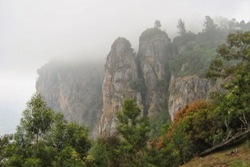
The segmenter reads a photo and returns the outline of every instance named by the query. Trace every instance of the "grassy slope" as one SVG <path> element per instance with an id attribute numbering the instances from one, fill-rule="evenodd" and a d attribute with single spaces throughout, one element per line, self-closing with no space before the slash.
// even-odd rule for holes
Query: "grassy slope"
<path id="1" fill-rule="evenodd" d="M 211 154 L 201 158 L 199 157 L 197 157 L 188 162 L 181 167 L 250 167 L 250 141 L 247 142 L 249 143 L 247 143 L 237 146 Z M 236 150 L 237 148 L 237 152 L 235 153 L 230 153 L 234 150 Z"/>

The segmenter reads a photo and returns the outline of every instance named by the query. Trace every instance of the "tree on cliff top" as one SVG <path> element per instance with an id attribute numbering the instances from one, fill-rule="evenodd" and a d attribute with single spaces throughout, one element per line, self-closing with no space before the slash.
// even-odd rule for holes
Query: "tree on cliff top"
<path id="1" fill-rule="evenodd" d="M 155 29 L 159 29 L 161 26 L 161 22 L 159 20 L 155 20 L 154 27 Z"/>
<path id="2" fill-rule="evenodd" d="M 214 22 L 212 18 L 210 16 L 206 16 L 205 18 L 204 27 L 203 31 L 209 34 L 210 35 L 214 33 L 215 33 L 216 29 L 217 31 L 217 26 Z"/>
<path id="3" fill-rule="evenodd" d="M 178 30 L 179 29 L 178 33 L 181 35 L 183 35 L 187 33 L 186 30 L 185 26 L 185 22 L 183 21 L 181 20 L 183 19 L 179 19 L 177 25 Z"/>

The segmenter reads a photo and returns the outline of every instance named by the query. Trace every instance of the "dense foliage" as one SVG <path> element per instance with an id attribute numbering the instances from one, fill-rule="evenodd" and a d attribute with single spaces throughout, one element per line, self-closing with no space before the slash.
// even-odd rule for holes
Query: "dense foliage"
<path id="1" fill-rule="evenodd" d="M 221 19 L 217 25 L 211 17 L 207 16 L 205 18 L 203 32 L 198 33 L 196 34 L 186 30 L 185 27 L 184 21 L 180 19 L 178 22 L 177 26 L 179 30 L 179 35 L 173 39 L 173 43 L 175 48 L 173 53 L 173 57 L 169 60 L 169 64 L 171 68 L 171 70 L 175 76 L 197 75 L 205 78 L 210 63 L 216 56 L 216 47 L 225 42 L 226 38 L 229 33 L 234 33 L 238 31 L 245 31 L 250 30 L 250 22 L 245 23 L 244 21 L 238 22 L 234 19 L 233 20 Z"/>
<path id="2" fill-rule="evenodd" d="M 11 136 L 6 136 L 1 139 L 1 160 L 0 162 L 1 166 L 21 166 L 28 167 L 33 166 L 37 167 L 58 166 L 84 166 L 88 163 L 88 159 L 86 159 L 88 150 L 91 146 L 90 140 L 88 138 L 88 134 L 86 129 L 73 123 L 69 123 L 65 120 L 64 120 L 62 115 L 58 114 L 54 114 L 52 110 L 48 108 L 46 104 L 42 98 L 40 94 L 35 94 L 27 105 L 27 109 L 23 112 L 23 116 L 20 124 L 17 128 L 17 131 L 14 135 L 13 140 Z"/>
<path id="3" fill-rule="evenodd" d="M 173 123 L 167 131 L 167 135 L 162 138 L 166 138 L 174 147 L 177 151 L 180 159 L 180 163 L 184 163 L 196 155 L 198 155 L 207 149 L 230 140 L 236 136 L 250 130 L 250 114 L 249 110 L 250 98 L 250 32 L 240 32 L 233 34 L 229 34 L 227 40 L 227 44 L 220 45 L 217 50 L 219 57 L 214 59 L 211 64 L 208 72 L 208 76 L 223 79 L 225 84 L 222 84 L 221 92 L 213 93 L 209 101 L 200 101 L 200 100 L 188 105 L 179 111 L 176 115 Z M 165 148 L 161 138 L 158 142 L 158 144 L 163 145 L 159 148 Z M 246 139 L 247 135 L 242 136 L 241 140 Z"/>
<path id="4" fill-rule="evenodd" d="M 227 135 L 229 136 L 235 133 L 246 130 L 250 128 L 250 78 L 250 31 L 244 33 L 240 32 L 233 34 L 229 34 L 227 40 L 227 44 L 224 44 L 218 47 L 218 52 L 220 55 L 219 57 L 212 61 L 208 72 L 208 76 L 214 78 L 223 78 L 226 82 L 222 85 L 225 90 L 225 93 L 218 93 L 213 96 L 214 100 L 219 102 L 216 108 L 217 114 L 218 114 L 225 119 L 223 120 Z"/>
<path id="5" fill-rule="evenodd" d="M 97 144 L 94 146 L 93 153 L 94 157 L 97 161 L 97 164 L 101 166 L 141 166 L 145 166 L 146 145 L 147 145 L 149 128 L 149 123 L 147 117 L 141 116 L 141 111 L 140 109 L 133 100 L 126 100 L 123 105 L 122 110 L 118 114 L 117 119 L 118 117 L 118 122 L 117 129 L 118 137 L 113 136 L 109 137 L 101 138 L 97 140 Z M 105 153 L 105 155 L 102 154 Z"/>

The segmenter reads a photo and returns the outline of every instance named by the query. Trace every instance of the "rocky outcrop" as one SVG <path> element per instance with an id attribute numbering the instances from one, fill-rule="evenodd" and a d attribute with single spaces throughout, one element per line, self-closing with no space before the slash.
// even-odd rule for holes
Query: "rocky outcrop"
<path id="1" fill-rule="evenodd" d="M 168 67 L 166 62 L 171 55 L 169 48 L 170 48 L 170 40 L 165 32 L 155 28 L 148 29 L 141 34 L 138 54 L 136 57 L 129 42 L 124 38 L 119 38 L 115 41 L 107 58 L 105 69 L 105 76 L 103 84 L 103 106 L 99 132 L 109 136 L 115 132 L 116 120 L 116 115 L 125 99 L 131 98 L 135 99 L 142 110 L 142 114 L 151 117 L 155 115 L 155 113 L 160 113 L 165 112 L 167 115 L 167 100 L 168 84 L 170 77 L 170 71 L 167 71 Z"/>
<path id="2" fill-rule="evenodd" d="M 143 32 L 140 36 L 138 54 L 136 55 L 133 50 L 129 41 L 120 37 L 115 40 L 107 57 L 105 67 L 105 72 L 102 68 L 104 64 L 98 63 L 71 63 L 67 62 L 63 63 L 53 62 L 49 63 L 38 70 L 39 77 L 36 84 L 37 90 L 45 97 L 46 103 L 57 112 L 63 113 L 67 120 L 86 125 L 90 128 L 92 134 L 102 134 L 108 136 L 114 134 L 116 128 L 117 118 L 117 112 L 121 109 L 123 101 L 129 98 L 135 99 L 142 110 L 142 115 L 150 117 L 156 132 L 159 127 L 160 129 L 161 120 L 166 121 L 170 114 L 172 121 L 176 112 L 187 104 L 199 99 L 205 99 L 212 88 L 207 80 L 203 78 L 208 66 L 211 54 L 214 50 L 211 48 L 207 50 L 200 46 L 200 41 L 206 42 L 199 33 L 197 36 L 191 33 L 184 36 L 178 37 L 172 43 L 166 33 L 156 28 L 151 28 Z"/>
<path id="3" fill-rule="evenodd" d="M 116 122 L 116 117 L 117 113 L 121 108 L 122 104 L 125 99 L 131 98 L 135 99 L 138 98 L 138 93 L 132 90 L 131 83 L 137 79 L 137 68 L 135 60 L 135 54 L 132 49 L 129 41 L 124 38 L 119 37 L 112 45 L 110 53 L 108 54 L 105 66 L 105 71 L 103 85 L 102 87 L 103 91 L 103 101 L 102 114 L 100 122 L 99 131 L 102 134 L 106 135 L 110 135 L 115 132 Z"/>
<path id="4" fill-rule="evenodd" d="M 102 91 L 103 71 L 103 67 L 102 62 L 93 62 L 89 61 L 85 63 L 80 62 L 58 61 L 53 61 L 41 67 L 38 71 L 39 77 L 36 83 L 36 90 L 41 93 L 48 105 L 56 112 L 62 113 L 67 120 L 73 122 L 89 127 L 92 133 L 100 117 L 102 104 Z"/>
<path id="5" fill-rule="evenodd" d="M 170 40 L 165 32 L 155 28 L 151 28 L 153 29 L 148 29 L 141 34 L 138 55 L 139 72 L 139 76 L 143 81 L 144 85 L 144 89 L 141 93 L 144 109 L 144 115 L 149 115 L 149 117 L 156 112 L 162 112 L 167 111 L 167 93 L 168 89 L 167 85 L 169 77 L 169 71 L 167 71 L 168 67 L 167 63 L 168 59 L 171 55 L 170 50 Z"/>
<path id="6" fill-rule="evenodd" d="M 175 78 L 173 75 L 171 78 L 169 90 L 169 96 L 168 109 L 172 120 L 173 120 L 175 113 L 187 104 L 192 102 L 196 100 L 197 99 L 205 99 L 207 98 L 209 93 L 210 87 L 209 81 L 206 79 L 200 78 L 196 76 L 188 76 Z"/>

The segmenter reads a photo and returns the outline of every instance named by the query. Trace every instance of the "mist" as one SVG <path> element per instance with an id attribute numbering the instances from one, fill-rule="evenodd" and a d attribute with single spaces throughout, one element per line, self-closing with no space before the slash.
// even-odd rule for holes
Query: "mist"
<path id="1" fill-rule="evenodd" d="M 201 31 L 205 16 L 217 17 L 236 18 L 236 20 L 242 20 L 249 21 L 250 17 L 250 0 L 223 0 L 217 1 L 213 0 L 209 1 L 192 0 L 188 1 L 174 0 L 131 0 L 127 1 L 117 0 L 76 0 L 72 1 L 66 0 L 44 0 L 40 1 L 34 0 L 0 0 L 0 7 L 0 84 L 0 135 L 6 133 L 13 133 L 27 102 L 35 91 L 35 83 L 38 76 L 36 72 L 38 68 L 52 59 L 84 59 L 88 60 L 105 59 L 114 40 L 119 36 L 127 38 L 131 43 L 136 53 L 140 34 L 147 28 L 153 27 L 155 20 L 160 20 L 162 25 L 161 29 L 166 31 L 168 35 L 172 38 L 177 35 L 177 30 L 176 26 L 179 18 L 183 19 L 186 24 L 186 29 L 195 32 Z"/>

